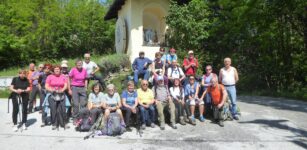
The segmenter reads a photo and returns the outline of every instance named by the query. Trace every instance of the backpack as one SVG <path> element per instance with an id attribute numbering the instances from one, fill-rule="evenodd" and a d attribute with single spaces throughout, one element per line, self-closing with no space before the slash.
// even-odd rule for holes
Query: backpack
<path id="1" fill-rule="evenodd" d="M 103 135 L 114 136 L 123 134 L 125 131 L 125 126 L 121 124 L 121 119 L 119 115 L 120 114 L 115 113 L 111 113 L 107 121 L 107 122 L 104 127 L 101 131 L 102 136 Z"/>
<path id="2" fill-rule="evenodd" d="M 89 111 L 80 118 L 78 120 L 76 124 L 76 130 L 81 132 L 85 132 L 90 131 L 90 130 L 92 126 L 92 120 L 90 116 Z"/>

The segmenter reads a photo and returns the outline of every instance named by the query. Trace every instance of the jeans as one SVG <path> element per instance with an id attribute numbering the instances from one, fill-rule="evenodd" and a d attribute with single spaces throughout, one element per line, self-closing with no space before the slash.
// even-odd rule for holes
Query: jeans
<path id="1" fill-rule="evenodd" d="M 150 75 L 150 72 L 147 70 L 135 70 L 134 73 L 134 81 L 135 85 L 137 85 L 139 77 L 139 76 L 144 75 L 144 80 L 148 80 Z"/>
<path id="2" fill-rule="evenodd" d="M 38 94 L 41 98 L 41 91 L 38 87 L 38 85 L 34 85 L 33 84 L 32 89 L 29 102 L 29 111 L 32 111 L 33 107 L 34 102 L 36 105 L 36 97 Z M 41 104 L 39 105 L 41 106 Z M 41 109 L 41 107 L 39 108 Z M 34 107 L 35 109 L 35 106 Z"/>
<path id="3" fill-rule="evenodd" d="M 139 106 L 139 109 L 141 113 L 141 122 L 142 124 L 146 124 L 149 125 L 155 121 L 155 109 L 153 105 L 150 105 L 149 108 L 146 108 L 142 106 Z"/>
<path id="4" fill-rule="evenodd" d="M 229 98 L 231 102 L 231 105 L 230 110 L 233 116 L 235 116 L 237 113 L 236 98 L 236 88 L 233 84 L 233 86 L 225 86 L 225 88 L 228 94 Z"/>

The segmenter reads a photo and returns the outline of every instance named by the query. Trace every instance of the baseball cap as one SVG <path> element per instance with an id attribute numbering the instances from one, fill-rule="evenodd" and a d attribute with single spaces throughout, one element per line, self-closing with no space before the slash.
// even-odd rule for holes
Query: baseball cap
<path id="1" fill-rule="evenodd" d="M 193 54 L 194 53 L 191 49 L 188 53 L 189 54 Z"/>

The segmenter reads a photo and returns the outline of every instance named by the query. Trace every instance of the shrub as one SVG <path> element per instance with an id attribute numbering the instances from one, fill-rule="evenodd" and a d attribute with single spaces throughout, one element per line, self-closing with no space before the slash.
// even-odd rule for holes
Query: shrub
<path id="1" fill-rule="evenodd" d="M 106 75 L 110 73 L 115 73 L 119 72 L 125 68 L 130 68 L 131 66 L 130 59 L 129 61 L 129 56 L 124 54 L 112 54 L 114 55 L 109 55 L 102 57 L 99 63 L 98 64 L 100 68 L 101 74 Z"/>

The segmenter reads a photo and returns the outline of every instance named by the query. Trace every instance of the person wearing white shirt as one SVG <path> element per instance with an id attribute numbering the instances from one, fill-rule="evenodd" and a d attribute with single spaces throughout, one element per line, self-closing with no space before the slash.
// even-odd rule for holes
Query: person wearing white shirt
<path id="1" fill-rule="evenodd" d="M 171 85 L 170 86 L 174 83 L 174 79 L 179 79 L 181 83 L 184 81 L 185 77 L 186 77 L 184 73 L 177 63 L 177 60 L 173 60 L 172 63 L 171 67 L 172 66 L 173 67 L 168 68 L 167 73 L 167 75 Z"/>
<path id="2" fill-rule="evenodd" d="M 178 111 L 179 119 L 180 119 L 179 122 L 181 125 L 186 125 L 186 121 L 185 123 L 184 118 L 185 105 L 184 98 L 184 91 L 183 87 L 182 87 L 179 79 L 178 78 L 174 79 L 174 86 L 169 89 L 170 91 L 171 96 L 173 101 L 175 105 L 175 107 Z"/>
<path id="3" fill-rule="evenodd" d="M 90 80 L 98 80 L 98 81 L 101 85 L 103 88 L 104 90 L 105 88 L 105 84 L 102 78 L 97 76 L 96 74 L 100 69 L 98 65 L 94 62 L 90 60 L 90 55 L 89 53 L 85 53 L 84 56 L 83 66 L 82 67 L 86 69 L 88 80 L 88 85 Z"/>

